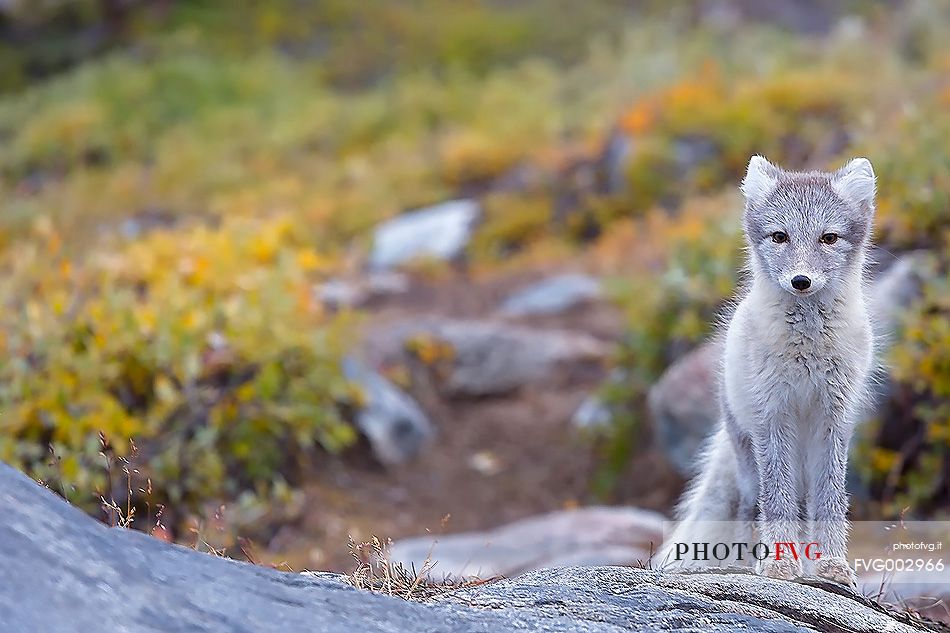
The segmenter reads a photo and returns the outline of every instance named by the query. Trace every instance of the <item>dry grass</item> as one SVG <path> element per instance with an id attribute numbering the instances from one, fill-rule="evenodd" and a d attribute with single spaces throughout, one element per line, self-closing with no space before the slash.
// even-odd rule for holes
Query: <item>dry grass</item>
<path id="1" fill-rule="evenodd" d="M 348 582 L 359 589 L 383 594 L 408 600 L 424 601 L 461 589 L 475 587 L 501 579 L 500 576 L 481 578 L 473 576 L 467 577 L 457 577 L 447 574 L 437 579 L 432 574 L 438 562 L 432 560 L 432 547 L 419 570 L 413 565 L 407 567 L 401 563 L 392 561 L 389 554 L 391 540 L 382 541 L 375 536 L 368 542 L 358 543 L 351 538 L 349 544 L 351 554 L 356 563 L 356 569 L 345 577 Z"/>
<path id="2" fill-rule="evenodd" d="M 890 610 L 906 614 L 914 621 L 926 624 L 938 622 L 944 626 L 950 625 L 950 606 L 944 598 L 930 596 L 918 596 L 912 599 L 901 596 L 891 588 L 893 578 L 885 574 L 881 578 L 880 586 L 875 590 L 868 591 L 863 594 L 865 598 Z M 946 630 L 950 630 L 949 626 Z"/>

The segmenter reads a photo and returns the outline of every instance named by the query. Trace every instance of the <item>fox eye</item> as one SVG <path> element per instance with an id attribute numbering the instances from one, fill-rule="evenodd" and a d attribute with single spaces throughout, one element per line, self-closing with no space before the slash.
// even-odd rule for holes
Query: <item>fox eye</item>
<path id="1" fill-rule="evenodd" d="M 788 236 L 785 232 L 777 231 L 771 234 L 772 241 L 776 243 L 783 243 L 788 241 Z"/>
<path id="2" fill-rule="evenodd" d="M 824 233 L 820 238 L 820 242 L 827 244 L 834 244 L 838 239 L 838 235 L 834 233 Z"/>

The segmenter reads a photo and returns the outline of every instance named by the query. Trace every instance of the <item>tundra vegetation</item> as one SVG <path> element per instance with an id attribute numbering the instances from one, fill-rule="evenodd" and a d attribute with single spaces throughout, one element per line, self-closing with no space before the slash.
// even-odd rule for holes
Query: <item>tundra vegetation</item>
<path id="1" fill-rule="evenodd" d="M 362 396 L 340 373 L 339 362 L 360 323 L 360 311 L 329 312 L 314 295 L 314 285 L 353 269 L 375 224 L 408 209 L 461 196 L 477 196 L 486 210 L 464 259 L 471 274 L 491 274 L 571 259 L 608 278 L 611 299 L 624 311 L 628 331 L 613 360 L 626 378 L 604 394 L 620 410 L 596 485 L 605 491 L 640 445 L 647 388 L 673 359 L 703 339 L 734 288 L 742 258 L 736 187 L 751 153 L 790 167 L 832 167 L 857 154 L 870 157 L 878 174 L 880 259 L 923 248 L 929 253 L 922 294 L 907 310 L 888 356 L 901 434 L 888 432 L 895 420 L 880 419 L 863 429 L 855 460 L 872 493 L 866 513 L 937 512 L 950 498 L 950 55 L 950 16 L 939 2 L 863 7 L 822 36 L 803 36 L 765 24 L 700 23 L 692 11 L 647 2 L 635 12 L 621 2 L 352 2 L 299 3 L 274 0 L 249 4 L 132 2 L 118 18 L 91 2 L 23 4 L 3 19 L 3 29 L 30 42 L 4 51 L 0 82 L 0 456 L 93 513 L 127 486 L 112 482 L 106 463 L 126 458 L 135 474 L 128 502 L 185 509 L 250 497 L 265 501 L 292 489 L 301 463 L 346 450 L 358 439 L 346 416 Z M 101 24 L 108 36 L 88 47 L 70 33 Z M 440 274 L 436 263 L 418 274 Z"/>

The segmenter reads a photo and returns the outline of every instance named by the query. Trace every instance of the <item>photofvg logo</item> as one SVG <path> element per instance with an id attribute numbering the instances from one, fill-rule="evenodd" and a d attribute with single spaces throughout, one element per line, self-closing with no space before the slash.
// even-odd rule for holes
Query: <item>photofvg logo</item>
<path id="1" fill-rule="evenodd" d="M 750 522 L 693 522 L 686 523 L 666 522 L 664 544 L 652 562 L 655 568 L 664 569 L 715 567 L 755 567 L 767 560 L 792 560 L 802 563 L 803 574 L 813 573 L 818 561 L 831 556 L 827 547 L 819 539 L 807 537 L 822 531 L 816 529 L 816 525 L 805 521 L 784 523 L 781 533 L 784 538 L 777 540 L 763 540 L 757 526 Z M 859 580 L 879 590 L 882 583 L 888 586 L 903 583 L 932 586 L 941 591 L 950 591 L 950 562 L 944 558 L 950 547 L 946 542 L 950 537 L 950 521 L 894 521 L 890 522 L 854 522 L 850 524 L 850 535 L 847 545 L 847 561 Z"/>
<path id="2" fill-rule="evenodd" d="M 723 542 L 673 542 L 673 560 L 680 562 L 689 561 L 693 562 L 744 563 L 755 561 L 792 559 L 798 561 L 818 561 L 822 556 L 820 544 L 816 542 L 803 542 L 782 541 L 773 543 Z"/>

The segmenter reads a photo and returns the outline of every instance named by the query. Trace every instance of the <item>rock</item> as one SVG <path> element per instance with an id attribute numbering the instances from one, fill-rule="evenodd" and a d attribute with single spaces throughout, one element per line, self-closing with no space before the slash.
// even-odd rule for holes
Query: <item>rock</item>
<path id="1" fill-rule="evenodd" d="M 150 232 L 171 228 L 178 223 L 180 216 L 167 209 L 155 207 L 148 207 L 130 216 L 122 222 L 119 232 L 126 239 L 136 239 Z"/>
<path id="2" fill-rule="evenodd" d="M 366 294 L 364 289 L 358 284 L 341 279 L 330 279 L 314 288 L 315 295 L 322 304 L 332 309 L 339 309 L 356 307 L 366 302 Z"/>
<path id="3" fill-rule="evenodd" d="M 926 251 L 919 251 L 903 256 L 875 277 L 871 290 L 870 306 L 875 334 L 881 347 L 882 358 L 890 343 L 899 335 L 901 327 L 901 316 L 905 309 L 920 297 L 925 279 L 932 273 L 932 261 Z M 897 391 L 897 384 L 882 371 L 874 387 L 874 398 L 879 407 L 887 405 L 889 400 Z M 887 411 L 896 414 L 887 418 L 905 418 L 897 412 Z M 895 419 L 888 419 L 891 424 L 898 421 Z"/>
<path id="4" fill-rule="evenodd" d="M 597 433 L 608 430 L 612 425 L 617 413 L 602 397 L 601 392 L 606 388 L 612 389 L 620 387 L 629 379 L 627 372 L 621 368 L 614 368 L 609 374 L 606 380 L 597 391 L 587 396 L 577 408 L 571 419 L 571 424 L 578 430 Z"/>
<path id="5" fill-rule="evenodd" d="M 810 35 L 821 35 L 826 34 L 833 29 L 842 13 L 844 5 L 828 0 L 802 0 L 798 2 L 778 3 L 764 3 L 753 0 L 703 0 L 696 5 L 698 17 L 703 23 L 731 29 L 742 28 L 749 22 L 761 22 L 785 30 Z"/>
<path id="6" fill-rule="evenodd" d="M 672 365 L 649 390 L 648 403 L 658 443 L 676 470 L 685 477 L 695 474 L 696 457 L 718 418 L 718 404 L 715 396 L 717 364 L 721 353 L 721 346 L 713 342 L 707 342 L 684 356 Z"/>
<path id="7" fill-rule="evenodd" d="M 503 304 L 499 311 L 504 315 L 519 317 L 557 314 L 584 303 L 597 299 L 601 296 L 601 286 L 598 280 L 587 275 L 575 274 L 565 274 L 546 279 L 521 290 L 510 296 Z"/>
<path id="8" fill-rule="evenodd" d="M 374 243 L 369 262 L 371 267 L 378 270 L 395 267 L 420 258 L 431 258 L 447 261 L 459 256 L 470 240 L 474 223 L 480 215 L 480 206 L 475 200 L 461 199 L 446 202 L 400 215 L 378 225 L 374 234 Z"/>
<path id="9" fill-rule="evenodd" d="M 660 445 L 677 471 L 684 476 L 693 475 L 699 447 L 715 426 L 718 418 L 715 378 L 719 352 L 715 343 L 708 342 L 673 363 L 650 390 L 648 401 L 653 425 Z M 927 256 L 922 253 L 915 253 L 899 259 L 876 276 L 870 286 L 870 306 L 876 332 L 885 341 L 897 325 L 897 317 L 902 309 L 906 308 L 920 292 L 920 279 Z"/>
<path id="10" fill-rule="evenodd" d="M 614 195 L 627 193 L 628 183 L 627 168 L 632 148 L 632 142 L 629 135 L 619 130 L 614 129 L 611 133 L 605 145 L 599 161 L 599 166 L 602 173 L 603 185 L 601 190 L 605 193 Z"/>
<path id="11" fill-rule="evenodd" d="M 614 417 L 610 407 L 605 403 L 599 395 L 595 394 L 591 394 L 583 400 L 571 418 L 571 423 L 575 428 L 588 431 L 594 431 L 603 430 L 609 427 Z"/>
<path id="12" fill-rule="evenodd" d="M 842 631 L 869 633 L 885 631 L 944 630 L 941 625 L 918 620 L 876 604 L 868 599 L 817 579 L 801 584 L 734 572 L 681 574 L 622 567 L 569 567 L 532 572 L 517 578 L 488 584 L 446 595 L 436 600 L 438 604 L 454 604 L 511 615 L 518 614 L 533 626 L 538 626 L 536 615 L 539 611 L 553 617 L 568 617 L 566 622 L 547 622 L 547 626 L 535 630 L 608 631 Z"/>
<path id="13" fill-rule="evenodd" d="M 319 285 L 314 288 L 316 298 L 326 307 L 337 310 L 347 308 L 361 307 L 375 300 L 404 293 L 409 290 L 410 280 L 406 275 L 393 271 L 377 271 L 369 274 L 363 278 L 352 280 L 348 280 L 340 278 L 331 279 Z"/>
<path id="14" fill-rule="evenodd" d="M 410 280 L 408 276 L 401 273 L 390 271 L 383 271 L 371 274 L 365 279 L 365 287 L 370 299 L 393 295 L 401 294 L 407 292 L 410 286 Z"/>
<path id="15" fill-rule="evenodd" d="M 612 507 L 589 507 L 555 512 L 522 520 L 486 532 L 473 532 L 437 537 L 427 536 L 396 541 L 390 549 L 391 560 L 422 570 L 427 558 L 438 563 L 431 573 L 438 578 L 445 574 L 455 577 L 477 576 L 483 578 L 498 576 L 511 576 L 534 569 L 570 565 L 610 564 L 627 565 L 646 564 L 651 555 L 651 544 L 657 548 L 663 539 L 664 517 L 658 513 L 634 508 Z"/>
<path id="16" fill-rule="evenodd" d="M 433 427 L 425 414 L 414 400 L 384 377 L 350 356 L 343 361 L 343 370 L 345 377 L 359 386 L 363 391 L 366 404 L 355 413 L 355 421 L 359 430 L 368 440 L 375 456 L 384 464 L 397 464 L 405 462 L 417 455 L 420 450 L 430 442 L 434 435 Z"/>
<path id="17" fill-rule="evenodd" d="M 280 631 L 284 633 L 396 633 L 408 631 L 500 632 L 515 631 L 611 633 L 646 630 L 781 631 L 923 631 L 924 624 L 837 589 L 803 585 L 759 577 L 708 573 L 692 575 L 663 573 L 629 568 L 568 568 L 530 573 L 523 577 L 446 594 L 427 604 L 357 590 L 331 574 L 294 574 L 207 555 L 126 529 L 105 527 L 14 469 L 0 463 L 0 567 L 9 581 L 0 584 L 0 623 L 5 633 L 116 631 L 168 633 L 191 631 L 215 633 Z"/>
<path id="18" fill-rule="evenodd" d="M 506 394 L 523 386 L 551 377 L 557 369 L 587 363 L 599 363 L 609 352 L 609 346 L 586 334 L 563 330 L 540 330 L 491 321 L 454 320 L 433 318 L 392 324 L 367 335 L 367 355 L 379 365 L 406 363 L 408 348 L 439 348 L 432 360 L 422 359 L 439 390 L 447 397 L 475 397 Z M 424 356 L 425 352 L 417 352 L 418 357 Z"/>
<path id="19" fill-rule="evenodd" d="M 917 251 L 900 258 L 876 277 L 871 288 L 871 311 L 875 318 L 875 328 L 879 335 L 887 338 L 899 328 L 899 314 L 919 297 L 929 255 L 924 251 Z"/>
<path id="20" fill-rule="evenodd" d="M 474 471 L 486 477 L 492 477 L 498 474 L 504 470 L 504 466 L 495 453 L 491 451 L 478 451 L 470 456 L 468 460 L 468 466 Z"/>

